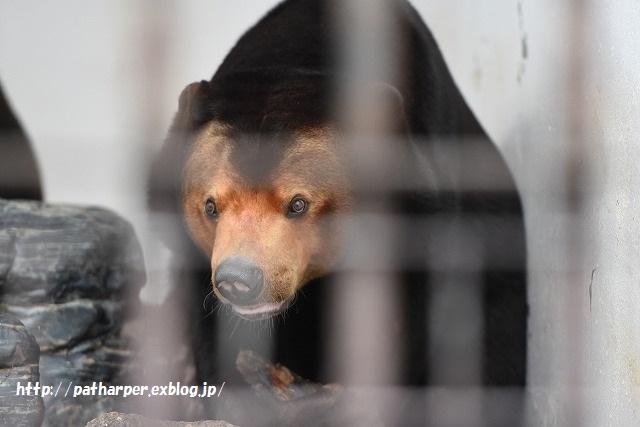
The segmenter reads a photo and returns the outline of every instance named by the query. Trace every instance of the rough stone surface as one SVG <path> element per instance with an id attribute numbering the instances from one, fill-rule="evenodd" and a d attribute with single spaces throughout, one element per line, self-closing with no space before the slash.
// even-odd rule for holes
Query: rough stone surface
<path id="1" fill-rule="evenodd" d="M 317 427 L 328 426 L 383 427 L 376 408 L 366 402 L 360 401 L 352 392 L 337 384 L 321 384 L 308 381 L 280 364 L 273 364 L 251 351 L 241 350 L 236 360 L 236 366 L 257 397 L 245 402 L 239 395 L 236 402 L 243 406 L 235 409 L 236 414 L 243 414 L 233 419 L 240 424 L 271 426 L 294 426 Z"/>
<path id="2" fill-rule="evenodd" d="M 152 420 L 138 415 L 130 414 L 124 414 L 112 412 L 103 415 L 89 422 L 85 427 L 236 427 L 224 421 L 209 421 L 187 422 L 165 421 Z"/>
<path id="3" fill-rule="evenodd" d="M 129 344 L 121 332 L 128 313 L 139 306 L 138 293 L 145 280 L 142 252 L 131 225 L 110 211 L 101 208 L 51 205 L 38 202 L 8 201 L 0 200 L 0 313 L 8 313 L 20 319 L 35 338 L 40 348 L 40 383 L 51 386 L 86 385 L 96 380 L 111 384 L 123 383 L 131 368 Z M 108 399 L 65 399 L 49 396 L 45 398 L 46 409 L 44 425 L 81 425 L 105 411 L 115 408 Z M 70 415 L 74 422 L 68 424 Z"/>
<path id="4" fill-rule="evenodd" d="M 0 426 L 40 426 L 44 413 L 44 405 L 41 397 L 32 392 L 28 395 L 17 395 L 17 386 L 35 385 L 39 380 L 38 366 L 39 350 L 35 339 L 18 319 L 10 315 L 0 313 Z"/>
<path id="5" fill-rule="evenodd" d="M 35 202 L 0 201 L 0 288 L 3 294 L 3 304 L 15 305 L 58 304 L 85 299 L 121 302 L 126 293 L 134 293 L 144 281 L 144 270 L 141 250 L 131 225 L 110 211 L 101 208 L 51 205 Z"/>

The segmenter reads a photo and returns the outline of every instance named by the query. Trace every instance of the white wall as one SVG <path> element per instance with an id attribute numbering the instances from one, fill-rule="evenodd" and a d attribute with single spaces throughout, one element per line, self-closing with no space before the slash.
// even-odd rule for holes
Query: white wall
<path id="1" fill-rule="evenodd" d="M 536 426 L 640 426 L 640 209 L 640 198 L 634 196 L 640 180 L 640 2 L 632 0 L 591 2 L 511 1 L 488 0 L 481 2 L 456 1 L 440 2 L 428 1 L 422 9 L 437 36 L 461 88 L 497 144 L 501 147 L 515 174 L 523 196 L 528 236 L 531 316 L 529 350 L 530 424 Z M 576 205 L 569 202 L 568 172 L 573 167 L 580 192 Z M 526 39 L 526 57 L 521 48 Z M 584 4 L 582 15 L 576 6 Z"/>
<path id="2" fill-rule="evenodd" d="M 585 11 L 583 28 L 576 24 L 578 2 L 546 0 L 449 0 L 413 0 L 438 39 L 458 83 L 483 124 L 505 154 L 520 186 L 525 206 L 529 248 L 531 299 L 530 349 L 531 425 L 571 425 L 615 426 L 640 425 L 640 301 L 639 225 L 640 199 L 632 191 L 640 187 L 640 144 L 640 3 L 636 0 L 604 0 Z M 189 82 L 209 78 L 237 37 L 276 1 L 270 0 L 231 2 L 200 0 L 118 0 L 86 3 L 80 0 L 20 1 L 0 0 L 0 76 L 8 95 L 37 149 L 48 201 L 106 205 L 140 225 L 143 221 L 145 161 L 150 147 L 159 144 L 176 107 L 178 93 Z M 574 165 L 583 186 L 578 204 L 567 204 L 567 165 Z M 158 260 L 147 255 L 148 264 Z"/>

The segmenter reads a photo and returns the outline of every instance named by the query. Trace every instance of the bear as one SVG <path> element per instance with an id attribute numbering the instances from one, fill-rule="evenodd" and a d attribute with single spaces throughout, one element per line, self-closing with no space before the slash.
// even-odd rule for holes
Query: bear
<path id="1" fill-rule="evenodd" d="M 149 210 L 170 219 L 160 229 L 161 238 L 175 253 L 179 273 L 170 298 L 184 309 L 195 361 L 197 382 L 241 384 L 243 380 L 235 370 L 235 359 L 240 349 L 252 349 L 270 357 L 303 377 L 322 384 L 341 380 L 332 376 L 330 348 L 333 294 L 343 274 L 353 226 L 363 211 L 406 220 L 393 229 L 392 267 L 383 273 L 391 279 L 398 317 L 388 321 L 397 327 L 375 333 L 394 334 L 401 371 L 391 383 L 375 385 L 411 387 L 464 386 L 523 390 L 526 382 L 527 298 L 525 233 L 522 206 L 511 172 L 455 85 L 436 42 L 416 10 L 405 0 L 390 2 L 394 23 L 400 30 L 391 49 L 399 53 L 399 73 L 394 81 L 350 82 L 337 53 L 346 24 L 335 18 L 336 0 L 284 0 L 241 37 L 210 80 L 189 84 L 179 96 L 178 109 L 164 144 L 152 163 L 149 178 Z M 344 85 L 362 84 L 383 117 L 384 170 L 362 176 L 361 153 L 353 149 L 348 126 L 338 107 Z M 473 379 L 462 377 L 464 355 L 449 353 L 456 340 L 478 340 L 478 375 Z M 486 420 L 503 419 L 506 425 L 519 425 L 522 414 L 521 404 L 483 409 Z M 419 399 L 407 405 L 406 419 L 393 421 L 397 425 L 428 425 Z M 480 327 L 469 332 L 456 325 L 470 312 L 466 291 L 475 295 Z M 390 244 L 376 236 L 378 229 L 368 229 L 371 246 Z M 249 426 L 250 422 L 232 417 L 225 420 Z M 374 130 L 380 121 L 375 118 L 369 121 Z"/>
<path id="2" fill-rule="evenodd" d="M 10 106 L 10 105 L 0 84 L 0 198 L 9 199 L 18 199 L 43 201 L 42 185 L 36 159 L 28 138 Z"/>

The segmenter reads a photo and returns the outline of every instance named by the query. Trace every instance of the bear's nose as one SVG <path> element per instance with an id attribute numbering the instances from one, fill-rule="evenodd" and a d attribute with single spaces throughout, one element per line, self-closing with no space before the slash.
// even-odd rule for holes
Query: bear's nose
<path id="1" fill-rule="evenodd" d="M 264 285 L 263 274 L 262 270 L 246 258 L 236 257 L 229 258 L 221 262 L 216 269 L 214 276 L 215 285 L 221 295 L 234 304 L 245 304 L 250 302 L 260 294 Z"/>

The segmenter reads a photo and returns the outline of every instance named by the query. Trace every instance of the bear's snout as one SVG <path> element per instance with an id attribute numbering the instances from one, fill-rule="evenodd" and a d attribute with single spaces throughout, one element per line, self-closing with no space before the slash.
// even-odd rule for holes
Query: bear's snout
<path id="1" fill-rule="evenodd" d="M 226 259 L 219 264 L 215 271 L 214 278 L 214 284 L 219 293 L 231 303 L 234 304 L 245 305 L 253 302 L 262 292 L 264 285 L 264 278 L 263 271 L 251 261 L 245 258 L 239 257 L 234 257 Z"/>

